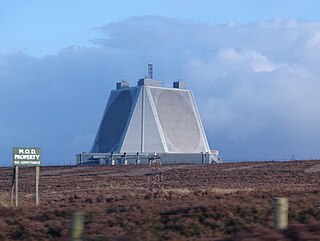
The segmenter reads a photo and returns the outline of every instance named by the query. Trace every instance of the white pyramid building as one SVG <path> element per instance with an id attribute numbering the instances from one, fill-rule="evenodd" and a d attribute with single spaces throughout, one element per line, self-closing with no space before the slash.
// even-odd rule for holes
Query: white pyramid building
<path id="1" fill-rule="evenodd" d="M 157 83 L 155 80 L 143 79 L 144 84 L 136 87 L 113 90 L 111 93 L 93 146 L 91 152 L 98 153 L 107 153 L 111 152 L 118 153 L 133 153 L 137 152 L 144 153 L 197 153 L 210 151 L 195 102 L 191 91 L 183 89 L 160 87 L 156 85 L 145 85 L 145 83 L 152 84 Z"/>
<path id="2" fill-rule="evenodd" d="M 143 155 L 145 156 L 157 153 L 162 158 L 164 162 L 212 162 L 212 156 L 195 102 L 192 92 L 185 88 L 185 82 L 174 82 L 174 88 L 162 87 L 161 82 L 153 79 L 151 74 L 150 78 L 139 79 L 138 86 L 130 87 L 127 82 L 118 82 L 116 90 L 112 90 L 104 113 L 92 148 L 90 153 L 84 153 L 78 158 L 80 163 L 97 160 L 105 160 L 110 159 L 110 155 L 117 155 L 126 159 L 130 156 L 140 160 Z"/>

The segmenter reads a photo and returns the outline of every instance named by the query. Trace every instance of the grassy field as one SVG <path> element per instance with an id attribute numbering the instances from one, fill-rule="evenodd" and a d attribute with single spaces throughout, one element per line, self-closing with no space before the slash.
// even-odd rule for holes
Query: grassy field
<path id="1" fill-rule="evenodd" d="M 12 169 L 0 169 L 0 240 L 70 240 L 71 213 L 75 211 L 83 211 L 85 215 L 84 240 L 320 240 L 320 161 L 314 161 L 264 162 L 229 163 L 209 165 L 161 165 L 160 170 L 162 178 L 160 192 L 150 192 L 150 167 L 145 165 L 112 166 L 50 167 L 41 167 L 40 188 L 40 206 L 35 207 L 35 178 L 34 168 L 21 168 L 19 178 L 19 208 L 10 207 L 9 195 L 12 181 Z M 272 199 L 277 196 L 289 197 L 289 228 L 282 231 L 275 230 L 273 226 L 273 218 Z"/>

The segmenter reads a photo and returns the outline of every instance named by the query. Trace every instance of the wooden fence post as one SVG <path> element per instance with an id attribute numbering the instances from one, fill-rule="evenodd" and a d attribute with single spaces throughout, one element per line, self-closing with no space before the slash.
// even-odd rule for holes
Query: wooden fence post
<path id="1" fill-rule="evenodd" d="M 281 230 L 286 229 L 288 225 L 288 198 L 282 197 L 275 197 L 274 200 L 274 224 L 276 229 Z"/>
<path id="2" fill-rule="evenodd" d="M 84 225 L 84 213 L 80 211 L 76 211 L 72 213 L 72 217 L 71 232 L 71 241 L 80 241 L 82 240 L 82 236 Z"/>

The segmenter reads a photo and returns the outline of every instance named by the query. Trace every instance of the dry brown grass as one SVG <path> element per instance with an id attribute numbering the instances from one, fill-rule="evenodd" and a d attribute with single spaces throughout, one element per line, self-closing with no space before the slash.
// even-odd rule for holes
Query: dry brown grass
<path id="1" fill-rule="evenodd" d="M 0 207 L 10 207 L 11 205 L 10 200 L 10 196 L 8 192 L 0 192 Z"/>
<path id="2" fill-rule="evenodd" d="M 77 209 L 85 212 L 84 240 L 229 240 L 319 240 L 320 220 L 319 198 L 320 190 L 319 161 L 296 161 L 293 162 L 229 163 L 214 165 L 161 165 L 163 177 L 161 192 L 150 192 L 148 179 L 150 167 L 145 165 L 68 167 L 43 167 L 40 179 L 40 206 L 35 208 L 34 195 L 34 169 L 22 169 L 19 174 L 24 181 L 19 187 L 19 208 L 9 208 L 9 189 L 11 185 L 12 170 L 0 170 L 0 240 L 69 240 L 69 230 L 71 213 Z M 285 196 L 289 198 L 290 204 L 289 216 L 290 224 L 287 232 L 281 232 L 273 229 L 272 200 L 274 196 Z"/>
<path id="3" fill-rule="evenodd" d="M 319 165 L 315 165 L 305 170 L 306 173 L 320 172 L 320 163 Z"/>

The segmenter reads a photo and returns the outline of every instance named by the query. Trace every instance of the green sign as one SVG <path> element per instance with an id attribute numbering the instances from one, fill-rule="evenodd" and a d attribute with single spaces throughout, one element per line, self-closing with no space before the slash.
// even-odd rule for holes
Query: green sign
<path id="1" fill-rule="evenodd" d="M 13 147 L 13 165 L 16 166 L 40 166 L 41 149 L 37 147 L 28 148 L 20 147 Z"/>

